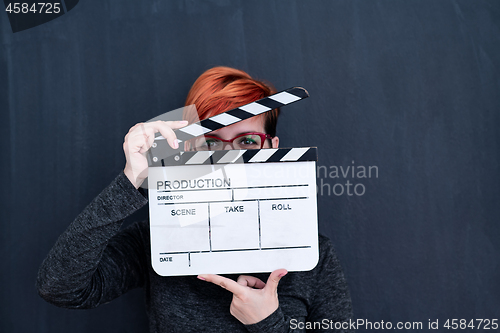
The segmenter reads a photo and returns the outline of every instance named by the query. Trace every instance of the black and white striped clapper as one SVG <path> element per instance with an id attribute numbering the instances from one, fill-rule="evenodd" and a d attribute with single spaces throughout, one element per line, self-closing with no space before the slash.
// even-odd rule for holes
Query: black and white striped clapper
<path id="1" fill-rule="evenodd" d="M 293 103 L 309 97 L 308 91 L 301 87 L 293 87 L 245 105 L 189 125 L 180 129 L 176 130 L 176 135 L 179 142 L 191 139 L 222 128 L 261 114 Z M 148 157 L 150 166 L 156 166 L 161 165 L 160 160 L 166 156 L 164 152 L 168 150 L 168 144 L 164 138 L 158 133 L 154 143 L 149 152 Z"/>
<path id="2" fill-rule="evenodd" d="M 299 148 L 273 148 L 263 149 L 241 150 L 198 151 L 183 152 L 155 162 L 153 166 L 167 166 L 190 165 L 203 165 L 210 164 L 217 165 L 239 163 L 255 163 L 278 162 L 289 162 L 312 161 L 317 161 L 317 147 L 301 147 Z"/>
<path id="3" fill-rule="evenodd" d="M 285 106 L 308 97 L 308 93 L 303 87 L 294 87 L 242 106 L 223 113 L 189 125 L 176 131 L 176 135 L 179 140 L 187 140 L 227 126 L 277 108 Z"/>

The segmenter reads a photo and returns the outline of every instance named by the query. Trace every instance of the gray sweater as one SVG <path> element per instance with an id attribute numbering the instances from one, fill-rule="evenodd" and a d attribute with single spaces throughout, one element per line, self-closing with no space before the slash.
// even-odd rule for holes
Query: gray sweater
<path id="1" fill-rule="evenodd" d="M 352 318 L 351 299 L 342 270 L 331 243 L 326 237 L 320 235 L 320 257 L 318 265 L 309 272 L 290 272 L 280 280 L 278 291 L 280 307 L 272 314 L 254 325 L 244 325 L 228 312 L 233 295 L 228 291 L 211 283 L 198 280 L 196 276 L 162 277 L 155 273 L 151 265 L 149 225 L 147 221 L 133 224 L 120 231 L 122 220 L 147 204 L 147 199 L 133 186 L 123 172 L 93 200 L 59 238 L 40 267 L 37 282 L 38 292 L 46 301 L 61 307 L 79 309 L 93 308 L 110 301 L 131 289 L 139 287 L 144 288 L 151 332 L 300 332 L 301 323 L 342 322 Z M 269 274 L 250 274 L 266 281 Z M 239 275 L 223 275 L 235 280 Z M 325 331 L 334 332 L 332 323 Z"/>

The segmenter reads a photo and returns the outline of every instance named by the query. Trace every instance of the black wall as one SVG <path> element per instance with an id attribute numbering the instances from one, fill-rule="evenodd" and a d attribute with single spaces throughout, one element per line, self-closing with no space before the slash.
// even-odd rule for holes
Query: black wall
<path id="1" fill-rule="evenodd" d="M 378 178 L 325 177 L 324 168 L 319 176 L 319 229 L 334 241 L 352 292 L 355 317 L 375 321 L 423 321 L 425 328 L 429 320 L 492 318 L 500 317 L 500 133 L 500 1 L 353 1 L 316 1 L 156 0 L 82 1 L 66 15 L 40 26 L 13 35 L 6 14 L 0 14 L 0 69 L 1 215 L 0 332 L 146 332 L 147 324 L 142 293 L 139 289 L 93 311 L 62 310 L 46 303 L 36 294 L 35 281 L 38 267 L 60 233 L 124 166 L 122 139 L 132 125 L 183 105 L 188 89 L 201 72 L 215 65 L 228 65 L 246 70 L 255 77 L 272 81 L 279 90 L 300 84 L 309 90 L 311 98 L 284 108 L 278 129 L 282 146 L 319 146 L 319 165 L 332 170 L 331 166 L 377 166 Z M 364 186 L 364 195 L 336 195 L 347 181 Z M 145 208 L 130 220 L 146 217 Z"/>

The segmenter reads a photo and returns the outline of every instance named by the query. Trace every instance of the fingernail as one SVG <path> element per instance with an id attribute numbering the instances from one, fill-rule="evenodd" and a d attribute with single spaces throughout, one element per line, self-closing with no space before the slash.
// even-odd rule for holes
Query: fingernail
<path id="1" fill-rule="evenodd" d="M 177 149 L 179 148 L 179 143 L 177 139 L 175 139 L 173 143 L 174 143 L 174 148 Z"/>
<path id="2" fill-rule="evenodd" d="M 280 278 L 286 275 L 287 275 L 288 272 L 286 272 L 281 274 L 280 273 L 279 278 Z"/>
<path id="3" fill-rule="evenodd" d="M 197 278 L 201 280 L 206 281 L 206 279 L 200 276 L 197 276 Z"/>
<path id="4" fill-rule="evenodd" d="M 183 120 L 181 121 L 179 122 L 183 124 L 185 124 L 189 122 L 187 120 Z"/>

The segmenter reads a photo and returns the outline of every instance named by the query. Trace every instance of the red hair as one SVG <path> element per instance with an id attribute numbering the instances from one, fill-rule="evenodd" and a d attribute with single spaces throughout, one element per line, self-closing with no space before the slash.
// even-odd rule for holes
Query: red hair
<path id="1" fill-rule="evenodd" d="M 206 71 L 195 81 L 188 94 L 185 105 L 195 104 L 198 115 L 193 112 L 185 111 L 183 115 L 183 119 L 187 120 L 191 123 L 196 121 L 205 119 L 230 110 L 276 93 L 276 89 L 270 84 L 254 79 L 245 72 L 234 68 L 220 66 L 212 68 Z M 258 116 L 264 118 L 264 125 L 266 133 L 274 137 L 276 134 L 277 119 L 279 114 L 279 109 L 275 109 Z"/>

